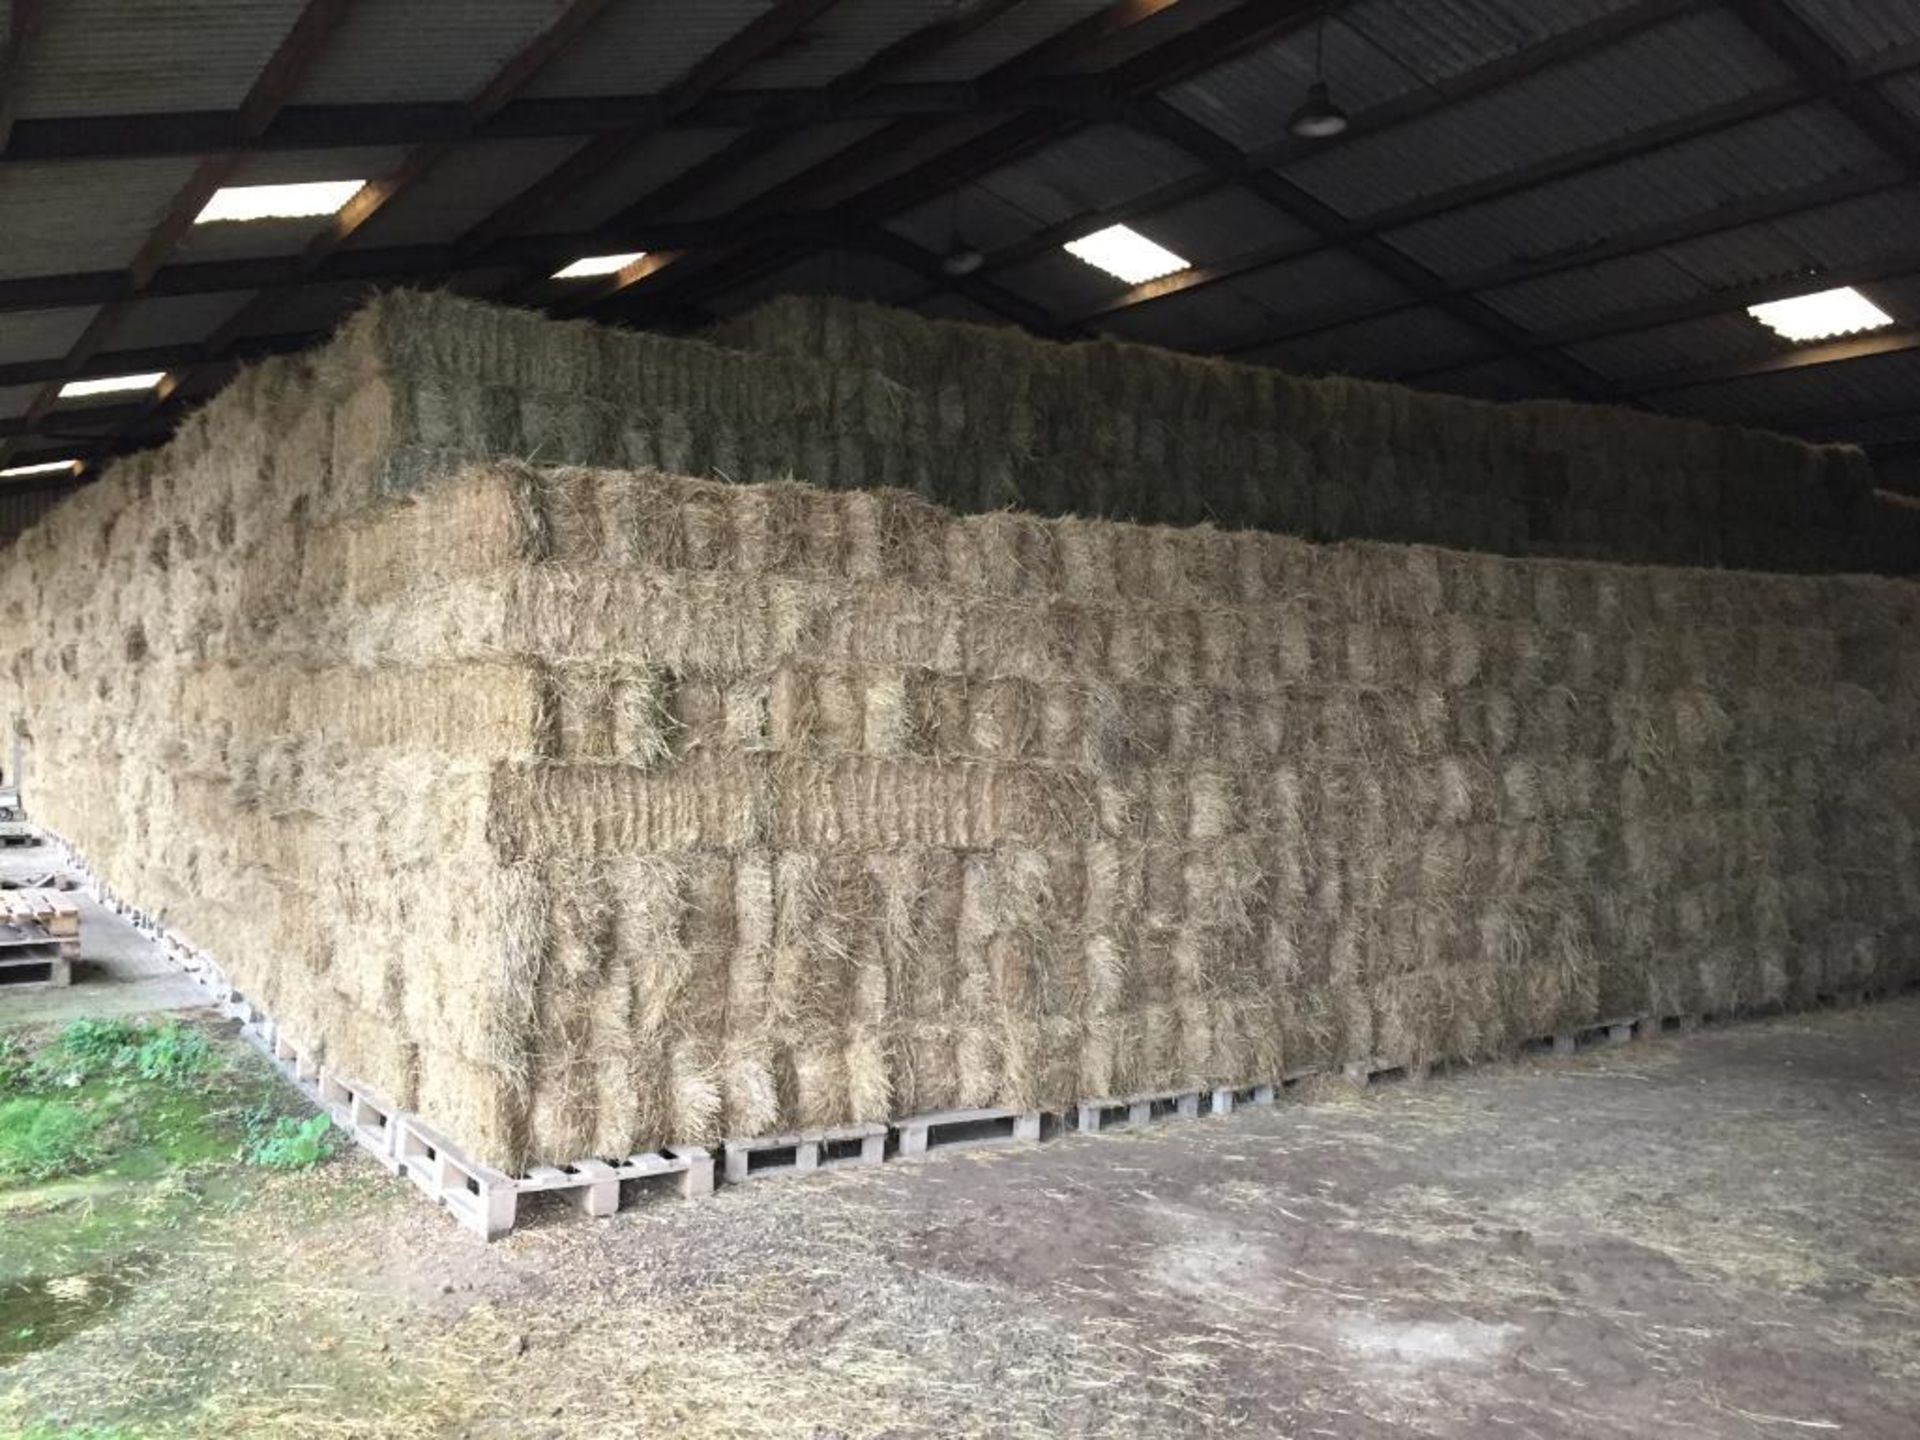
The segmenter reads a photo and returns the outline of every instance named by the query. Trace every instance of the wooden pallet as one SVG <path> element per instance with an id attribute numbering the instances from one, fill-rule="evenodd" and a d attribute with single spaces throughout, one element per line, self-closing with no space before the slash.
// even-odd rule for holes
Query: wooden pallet
<path id="1" fill-rule="evenodd" d="M 71 960 L 61 945 L 18 945 L 0 948 L 0 988 L 36 986 L 63 988 L 71 985 Z"/>
<path id="2" fill-rule="evenodd" d="M 43 888 L 0 890 L 0 927 L 36 929 L 57 942 L 70 947 L 69 956 L 77 953 L 80 937 L 80 917 L 78 904 L 68 896 L 57 891 Z"/>

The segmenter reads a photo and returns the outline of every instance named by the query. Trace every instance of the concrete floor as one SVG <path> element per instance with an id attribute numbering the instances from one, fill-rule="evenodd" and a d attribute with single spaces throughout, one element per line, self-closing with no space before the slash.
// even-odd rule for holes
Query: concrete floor
<path id="1" fill-rule="evenodd" d="M 1124 1133 L 726 1188 L 709 1201 L 649 1201 L 598 1222 L 555 1208 L 492 1248 L 474 1241 L 362 1158 L 287 1182 L 250 1208 L 214 1217 L 106 1323 L 14 1368 L 15 1396 L 63 1400 L 63 1419 L 181 1418 L 180 1433 L 470 1437 L 1068 1435 L 1104 1436 L 1769 1437 L 1809 1434 L 1912 1440 L 1920 1420 L 1920 996 L 1866 1008 L 1730 1025 L 1576 1057 L 1493 1067 L 1419 1087 L 1393 1086 Z"/>
<path id="2" fill-rule="evenodd" d="M 0 1024 L 60 1022 L 83 1015 L 108 1016 L 190 1009 L 207 1004 L 205 992 L 169 962 L 124 920 L 95 902 L 82 891 L 74 891 L 81 908 L 81 956 L 72 969 L 72 985 L 61 989 L 42 985 L 0 986 Z M 61 854 L 54 846 L 0 846 L 0 877 L 31 877 L 61 870 Z"/>

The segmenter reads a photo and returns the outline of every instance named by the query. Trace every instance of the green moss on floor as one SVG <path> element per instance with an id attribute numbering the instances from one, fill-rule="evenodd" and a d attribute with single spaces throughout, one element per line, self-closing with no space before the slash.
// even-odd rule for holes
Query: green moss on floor
<path id="1" fill-rule="evenodd" d="M 187 1023 L 80 1020 L 58 1029 L 0 1034 L 0 1368 L 99 1323 L 136 1290 L 190 1215 L 240 1204 L 254 1176 L 261 1138 L 272 1134 L 293 1098 L 266 1062 L 222 1027 Z"/>

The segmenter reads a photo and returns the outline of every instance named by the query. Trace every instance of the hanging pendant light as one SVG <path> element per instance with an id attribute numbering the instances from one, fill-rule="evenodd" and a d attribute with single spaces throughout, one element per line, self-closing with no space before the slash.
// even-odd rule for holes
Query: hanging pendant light
<path id="1" fill-rule="evenodd" d="M 1305 101 L 1291 113 L 1287 123 L 1288 132 L 1299 138 L 1315 140 L 1334 138 L 1342 134 L 1349 128 L 1349 115 L 1333 101 L 1325 77 L 1325 44 L 1326 10 L 1323 5 L 1317 27 L 1315 77 L 1308 89 Z"/>

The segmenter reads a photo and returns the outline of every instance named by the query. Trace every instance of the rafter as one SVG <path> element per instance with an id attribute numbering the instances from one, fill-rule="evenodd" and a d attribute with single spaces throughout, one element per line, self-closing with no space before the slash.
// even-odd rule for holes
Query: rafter
<path id="1" fill-rule="evenodd" d="M 998 18 L 1021 0 L 985 0 L 906 34 L 824 88 L 829 109 L 841 108 L 874 91 L 894 75 L 903 73 Z M 792 139 L 790 127 L 749 130 L 708 159 L 677 176 L 611 218 L 608 227 L 617 230 L 642 224 L 652 215 L 672 213 L 689 198 Z M 656 262 L 646 268 L 612 277 L 593 286 L 577 288 L 561 304 L 562 313 L 578 313 L 678 261 L 678 255 L 649 257 Z M 1004 313 L 1014 300 L 982 282 L 978 291 Z M 514 299 L 526 298 L 526 280 L 513 287 Z"/>
<path id="2" fill-rule="evenodd" d="M 1685 389 L 1867 359 L 1920 349 L 1920 328 L 1897 328 L 1880 330 L 1822 344 L 1799 347 L 1787 353 L 1725 365 L 1717 365 L 1629 384 L 1625 388 L 1639 395 L 1659 395 Z"/>
<path id="3" fill-rule="evenodd" d="M 1069 116 L 1024 115 L 982 132 L 977 129 L 948 148 L 922 156 L 922 147 L 939 133 L 926 127 L 893 126 L 830 157 L 757 197 L 742 213 L 750 215 L 828 203 L 844 223 L 877 226 L 892 215 L 946 193 L 976 177 L 1079 130 L 1087 123 Z M 1310 0 L 1244 0 L 1239 4 L 1133 58 L 1102 77 L 1109 98 L 1122 103 L 1165 88 L 1312 21 L 1327 8 Z M 1000 66 L 982 81 L 983 86 L 1027 82 L 1051 69 L 1067 69 L 1113 36 L 1166 10 L 1174 0 L 1131 0 L 1104 9 Z M 779 267 L 760 252 L 738 251 L 717 256 L 703 255 L 668 272 L 667 304 L 724 290 L 746 276 Z M 862 186 L 862 178 L 877 171 L 886 177 Z"/>
<path id="4" fill-rule="evenodd" d="M 1264 172 L 1242 182 L 1257 196 L 1441 311 L 1508 354 L 1530 359 L 1576 393 L 1591 398 L 1608 398 L 1610 388 L 1604 378 L 1564 356 L 1529 352 L 1527 334 L 1510 320 L 1473 298 L 1449 294 L 1442 277 L 1333 210 L 1299 185 L 1276 173 Z M 1239 170 L 1245 163 L 1244 153 L 1215 133 L 1163 101 L 1148 100 L 1138 108 L 1142 119 L 1154 132 L 1185 149 L 1211 169 Z"/>
<path id="5" fill-rule="evenodd" d="M 1861 88 L 1846 56 L 1783 0 L 1728 0 L 1729 8 L 1768 46 L 1783 64 L 1817 94 L 1843 113 L 1869 140 L 1912 174 L 1920 175 L 1920 127 L 1909 121 L 1895 105 L 1873 90 Z"/>
<path id="6" fill-rule="evenodd" d="M 803 205 L 805 196 L 830 178 L 843 185 L 876 163 L 897 166 L 949 132 L 938 122 L 915 120 L 896 122 L 764 192 L 736 212 L 735 218 L 752 218 Z M 1067 67 L 1109 39 L 1170 9 L 1179 0 L 1118 0 L 987 72 L 975 85 L 980 94 L 989 95 L 1006 86 L 1026 85 L 1050 70 Z M 668 267 L 670 282 L 680 286 L 716 266 L 723 273 L 743 273 L 768 267 L 767 252 L 757 244 L 691 257 L 691 263 Z M 668 204 L 681 204 L 728 172 L 716 166 L 664 187 Z M 992 135 L 1053 133 L 1058 123 L 1051 115 L 1025 115 L 993 130 Z M 628 285 L 603 284 L 575 297 L 569 310 L 584 311 L 624 293 Z M 642 198 L 628 213 L 662 208 L 660 192 Z M 756 145 L 754 155 L 768 152 Z"/>
<path id="7" fill-rule="evenodd" d="M 400 102 L 288 106 L 248 148 L 258 153 L 353 147 L 403 148 L 440 142 L 462 146 L 518 139 L 594 138 L 650 122 L 669 130 L 792 128 L 851 120 L 950 119 L 1041 110 L 1074 110 L 1087 119 L 1122 117 L 1087 76 L 1000 86 L 986 94 L 974 82 L 900 82 L 830 101 L 824 89 L 727 89 L 669 115 L 661 115 L 657 97 L 646 95 L 520 98 L 478 125 L 471 124 L 466 101 Z M 200 111 L 19 119 L 10 146 L 0 153 L 0 169 L 12 163 L 47 163 L 195 155 L 237 148 L 244 142 L 238 112 Z"/>
<path id="8" fill-rule="evenodd" d="M 100 309 L 65 356 L 69 374 L 76 372 L 108 338 L 124 317 L 127 307 L 167 260 L 210 197 L 237 170 L 245 151 L 232 150 L 204 159 L 172 201 L 127 268 L 126 292 Z M 238 110 L 243 141 L 261 133 L 293 94 L 347 13 L 352 0 L 310 0 L 258 75 Z M 50 382 L 29 408 L 27 419 L 35 422 L 55 404 L 59 386 Z"/>
<path id="9" fill-rule="evenodd" d="M 467 133 L 497 113 L 572 45 L 603 15 L 611 0 L 572 0 L 549 25 L 501 66 L 466 102 Z M 316 234 L 299 259 L 296 283 L 310 279 L 315 271 L 389 205 L 432 173 L 455 151 L 451 141 L 435 141 L 412 148 L 391 173 L 368 184 Z M 206 344 L 212 357 L 222 356 L 235 341 L 278 309 L 288 294 L 285 285 L 261 289 L 224 322 Z"/>
<path id="10" fill-rule="evenodd" d="M 1774 277 L 1738 286 L 1727 287 L 1681 301 L 1618 312 L 1587 322 L 1533 335 L 1529 343 L 1536 349 L 1557 349 L 1742 311 L 1747 307 L 1806 293 L 1810 288 L 1865 285 L 1920 275 L 1920 250 L 1904 250 L 1864 263 Z M 1415 383 L 1459 367 L 1451 364 L 1395 373 L 1387 378 L 1403 383 Z"/>
<path id="11" fill-rule="evenodd" d="M 1353 223 L 1345 235 L 1376 235 L 1557 181 L 1569 179 L 1828 97 L 1828 87 L 1802 77 L 1718 107 L 1387 209 Z M 1346 138 L 1322 145 L 1326 149 L 1403 125 L 1546 68 L 1585 50 L 1671 18 L 1674 6 L 1624 11 L 1572 33 L 1589 36 L 1587 45 L 1529 51 L 1457 81 L 1453 95 L 1420 96 L 1357 117 Z M 1286 142 L 1247 154 L 1241 170 L 1218 169 L 1146 195 L 1134 202 L 1076 216 L 989 255 L 983 274 L 1022 263 L 1088 231 L 1121 220 L 1137 220 L 1233 184 L 1247 185 L 1308 152 L 1299 142 Z M 1086 325 L 1159 301 L 1239 278 L 1331 248 L 1337 243 L 1318 236 L 1306 241 L 1265 246 L 1131 290 L 1070 317 L 1069 324 Z M 1849 73 L 1859 83 L 1882 80 L 1920 68 L 1920 46 L 1882 55 Z M 1280 326 L 1235 349 L 1258 348 L 1381 313 L 1380 306 L 1367 304 L 1344 316 L 1314 317 L 1305 333 Z M 1845 177 L 1840 186 L 1875 188 L 1888 183 L 1881 177 Z M 1521 58 L 1539 58 L 1543 64 L 1521 67 Z"/>
<path id="12" fill-rule="evenodd" d="M 628 157 L 660 128 L 665 119 L 686 109 L 780 47 L 833 6 L 839 0 L 783 0 L 702 59 L 657 97 L 653 115 L 620 131 L 604 135 L 585 146 L 557 168 L 473 225 L 456 242 L 456 249 L 471 252 L 516 231 Z"/>
<path id="13" fill-rule="evenodd" d="M 1348 133 L 1332 141 L 1302 141 L 1290 137 L 1248 152 L 1249 173 L 1283 167 L 1298 159 L 1419 121 L 1447 109 L 1694 10 L 1705 8 L 1710 0 L 1643 0 L 1634 5 L 1458 76 L 1413 91 L 1352 116 Z M 991 273 L 1033 260 L 1084 234 L 1117 222 L 1141 220 L 1229 187 L 1241 177 L 1204 170 L 1121 204 L 1082 212 L 990 253 L 982 272 Z M 1246 256 L 1248 263 L 1228 262 L 1238 274 L 1261 266 Z M 1269 253 L 1281 256 L 1280 247 L 1265 247 Z"/>

